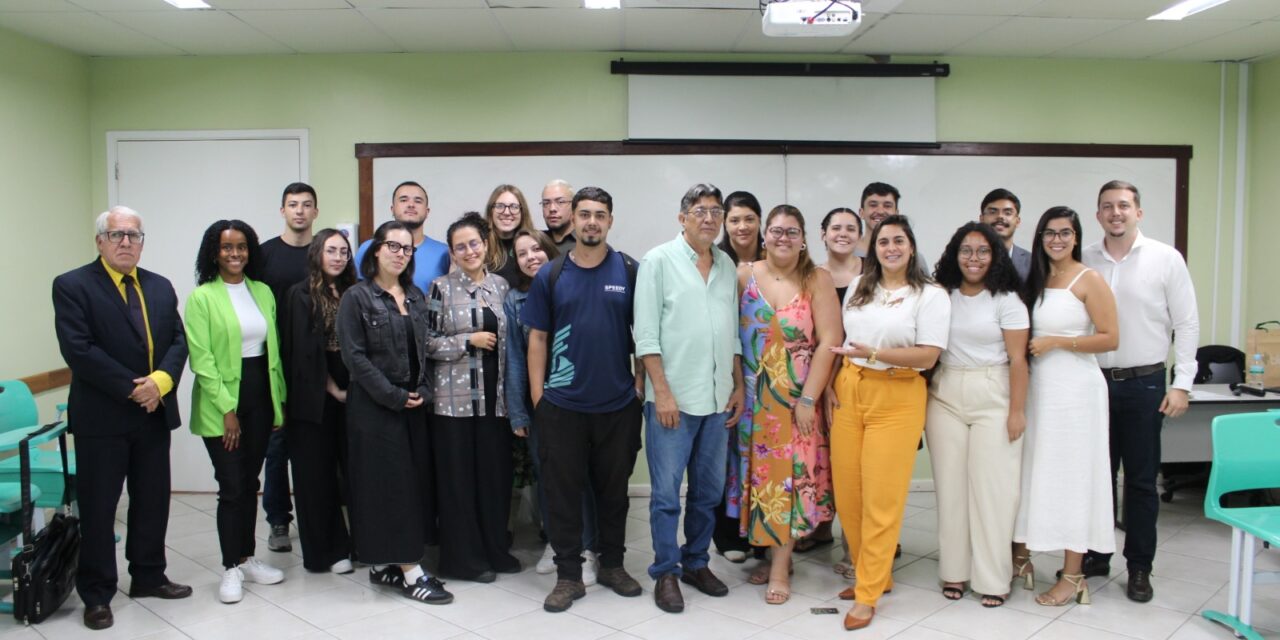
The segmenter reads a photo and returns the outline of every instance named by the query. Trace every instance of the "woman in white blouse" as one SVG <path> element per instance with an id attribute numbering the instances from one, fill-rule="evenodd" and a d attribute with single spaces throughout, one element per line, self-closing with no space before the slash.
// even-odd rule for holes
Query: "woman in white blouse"
<path id="1" fill-rule="evenodd" d="M 869 245 L 875 249 L 866 258 L 862 274 L 852 282 L 843 310 L 846 345 L 832 350 L 845 358 L 834 384 L 836 403 L 831 431 L 831 454 L 837 509 L 850 551 L 855 561 L 856 584 L 839 595 L 855 601 L 843 624 L 848 631 L 868 626 L 881 595 L 892 588 L 891 572 L 916 451 L 925 422 L 926 382 L 919 372 L 932 367 L 947 344 L 951 305 L 945 291 L 931 282 L 925 273 L 907 217 L 896 215 L 884 219 L 872 234 Z"/>
<path id="2" fill-rule="evenodd" d="M 936 267 L 933 278 L 950 293 L 951 320 L 948 344 L 931 384 L 925 429 L 933 470 L 938 507 L 939 567 L 943 597 L 955 601 L 963 597 L 966 581 L 980 595 L 983 607 L 1000 607 L 1005 601 L 1013 567 L 1010 549 L 1018 503 L 1028 370 L 1029 312 L 1017 294 L 1021 284 L 1012 261 L 997 233 L 986 224 L 971 221 L 956 231 Z"/>

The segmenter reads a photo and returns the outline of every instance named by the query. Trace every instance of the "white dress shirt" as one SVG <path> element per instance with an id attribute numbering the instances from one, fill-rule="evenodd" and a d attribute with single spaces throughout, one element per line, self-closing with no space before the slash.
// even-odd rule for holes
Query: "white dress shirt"
<path id="1" fill-rule="evenodd" d="M 1199 341 L 1198 308 L 1190 275 L 1183 257 L 1171 246 L 1146 237 L 1139 232 L 1129 253 L 1118 261 L 1105 251 L 1103 242 L 1094 243 L 1082 250 L 1083 263 L 1098 272 L 1109 284 L 1117 301 L 1120 346 L 1114 351 L 1096 355 L 1102 368 L 1128 368 L 1167 362 L 1171 340 L 1174 348 L 1174 388 L 1191 391 L 1197 367 L 1195 356 Z"/>

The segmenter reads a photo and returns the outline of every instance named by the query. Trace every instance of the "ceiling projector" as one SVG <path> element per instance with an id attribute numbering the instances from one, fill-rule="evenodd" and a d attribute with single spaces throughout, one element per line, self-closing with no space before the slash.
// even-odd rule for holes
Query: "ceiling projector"
<path id="1" fill-rule="evenodd" d="M 764 10 L 762 22 L 763 35 L 778 37 L 844 37 L 854 33 L 862 19 L 860 2 L 841 0 L 776 0 L 767 4 Z"/>

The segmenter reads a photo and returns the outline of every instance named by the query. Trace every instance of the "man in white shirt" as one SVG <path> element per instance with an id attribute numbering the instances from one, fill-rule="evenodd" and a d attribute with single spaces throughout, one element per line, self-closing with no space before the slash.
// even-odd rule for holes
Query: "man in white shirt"
<path id="1" fill-rule="evenodd" d="M 1126 595 L 1135 602 L 1148 602 L 1154 594 L 1149 579 L 1156 546 L 1156 522 L 1160 506 L 1156 481 L 1160 460 L 1160 432 L 1164 417 L 1176 418 L 1185 412 L 1197 367 L 1195 355 L 1199 339 L 1198 311 L 1192 281 L 1184 259 L 1173 247 L 1144 236 L 1137 228 L 1143 215 L 1138 189 L 1130 183 L 1114 180 L 1103 185 L 1099 192 L 1097 218 L 1104 233 L 1103 241 L 1084 248 L 1082 260 L 1107 280 L 1117 299 L 1126 302 L 1118 308 L 1120 341 L 1116 351 L 1097 355 L 1108 382 L 1110 402 L 1111 460 L 1113 477 L 1122 463 L 1125 474 L 1123 512 L 1126 533 L 1124 551 L 1129 574 Z M 1110 555 L 1090 551 L 1083 564 L 1086 576 L 1108 575 Z M 1174 380 L 1167 392 L 1165 364 L 1171 343 L 1174 348 Z"/>

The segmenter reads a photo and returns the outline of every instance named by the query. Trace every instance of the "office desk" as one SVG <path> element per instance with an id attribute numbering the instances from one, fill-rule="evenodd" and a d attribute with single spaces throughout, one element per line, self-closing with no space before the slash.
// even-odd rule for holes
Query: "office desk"
<path id="1" fill-rule="evenodd" d="M 1161 463 L 1194 462 L 1209 462 L 1212 457 L 1212 439 L 1210 426 L 1214 417 L 1227 414 L 1260 412 L 1280 408 L 1280 395 L 1273 393 L 1260 397 L 1244 394 L 1234 397 L 1226 384 L 1194 385 L 1188 411 L 1178 419 L 1166 419 L 1162 430 Z"/>

